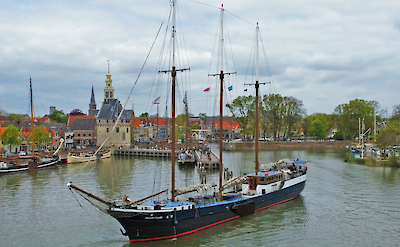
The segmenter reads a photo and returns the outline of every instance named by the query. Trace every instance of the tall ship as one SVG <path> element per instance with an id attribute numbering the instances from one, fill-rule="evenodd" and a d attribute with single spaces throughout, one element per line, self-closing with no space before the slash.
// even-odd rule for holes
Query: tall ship
<path id="1" fill-rule="evenodd" d="M 72 190 L 76 190 L 79 194 L 96 200 L 105 206 L 103 211 L 116 219 L 123 227 L 122 235 L 128 236 L 131 242 L 152 241 L 157 240 L 172 239 L 189 234 L 249 215 L 275 205 L 295 199 L 305 188 L 307 168 L 304 161 L 287 159 L 265 165 L 258 165 L 258 145 L 257 140 L 255 150 L 256 156 L 255 169 L 253 173 L 242 176 L 234 177 L 223 183 L 222 176 L 223 171 L 222 152 L 222 134 L 219 140 L 220 149 L 219 166 L 219 184 L 202 184 L 194 185 L 179 189 L 175 188 L 175 128 L 172 128 L 171 167 L 171 188 L 161 191 L 138 200 L 132 201 L 127 197 L 120 203 L 109 201 L 94 195 L 70 182 L 67 186 Z M 172 60 L 171 76 L 172 104 L 172 126 L 175 126 L 175 106 L 176 72 L 185 70 L 175 68 L 174 54 Z M 212 76 L 218 76 L 220 84 L 220 133 L 222 133 L 223 99 L 223 90 L 224 76 L 233 72 L 226 73 L 222 70 Z M 175 14 L 176 0 L 171 2 L 172 16 L 172 38 L 176 35 L 175 24 L 176 18 Z M 168 192 L 170 198 L 161 200 L 153 198 Z M 184 200 L 177 200 L 177 196 L 190 193 L 194 194 Z M 222 33 L 224 9 L 222 5 L 221 10 L 221 33 Z M 257 80 L 255 84 L 257 90 L 259 85 Z M 173 40 L 173 51 L 175 51 L 175 44 Z M 221 35 L 221 45 L 223 45 L 223 39 Z"/>

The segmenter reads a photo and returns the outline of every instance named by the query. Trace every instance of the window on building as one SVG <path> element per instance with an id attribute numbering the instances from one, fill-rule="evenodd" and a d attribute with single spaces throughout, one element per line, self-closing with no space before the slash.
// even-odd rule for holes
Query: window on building
<path id="1" fill-rule="evenodd" d="M 119 127 L 116 128 L 116 133 L 119 133 Z"/>
<path id="2" fill-rule="evenodd" d="M 91 134 L 91 133 L 89 133 L 88 135 L 90 138 Z"/>
<path id="3" fill-rule="evenodd" d="M 109 132 L 109 128 L 106 128 L 106 132 L 108 133 Z"/>
<path id="4" fill-rule="evenodd" d="M 125 133 L 129 133 L 129 128 L 126 129 L 127 132 Z"/>
<path id="5" fill-rule="evenodd" d="M 83 136 L 84 137 L 87 135 L 84 133 Z"/>
<path id="6" fill-rule="evenodd" d="M 80 137 L 80 133 L 78 133 L 77 136 Z"/>

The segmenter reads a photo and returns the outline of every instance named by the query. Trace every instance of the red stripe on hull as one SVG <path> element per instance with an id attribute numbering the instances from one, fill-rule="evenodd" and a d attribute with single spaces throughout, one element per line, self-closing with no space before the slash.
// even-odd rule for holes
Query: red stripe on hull
<path id="1" fill-rule="evenodd" d="M 130 242 L 141 242 L 146 241 L 159 240 L 166 239 L 175 238 L 179 236 L 185 235 L 214 226 L 240 217 L 239 214 L 238 216 L 232 217 L 218 222 L 201 227 L 196 229 L 178 234 L 174 235 L 159 237 L 152 238 L 136 239 L 130 240 Z M 259 209 L 255 210 L 255 212 L 257 212 L 264 209 L 289 201 L 294 199 L 297 197 L 293 197 L 288 199 L 263 207 Z"/>
<path id="2" fill-rule="evenodd" d="M 129 240 L 132 242 L 146 241 L 157 240 L 167 239 L 171 238 L 175 238 L 179 236 L 185 235 L 207 228 L 214 226 L 218 224 L 226 222 L 240 217 L 239 214 L 238 216 L 232 217 L 218 222 L 201 227 L 196 229 L 178 234 L 174 235 L 167 236 L 161 237 L 149 238 L 141 239 L 137 239 Z"/>
<path id="3" fill-rule="evenodd" d="M 259 211 L 270 207 L 276 205 L 289 201 L 297 197 L 293 197 L 273 204 L 260 208 L 254 211 L 258 212 Z"/>

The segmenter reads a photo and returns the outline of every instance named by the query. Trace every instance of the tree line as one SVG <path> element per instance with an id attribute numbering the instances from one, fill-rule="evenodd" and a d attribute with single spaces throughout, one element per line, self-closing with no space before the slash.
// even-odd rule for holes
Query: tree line
<path id="1" fill-rule="evenodd" d="M 340 105 L 336 106 L 332 114 L 316 113 L 308 116 L 301 100 L 291 97 L 282 96 L 279 94 L 268 94 L 260 97 L 259 104 L 259 124 L 260 132 L 265 137 L 272 137 L 275 141 L 279 138 L 284 140 L 295 138 L 312 138 L 320 140 L 331 138 L 338 140 L 354 140 L 359 138 L 360 130 L 364 135 L 364 139 L 373 139 L 381 143 L 384 138 L 378 134 L 388 132 L 387 136 L 395 136 L 395 141 L 397 141 L 397 132 L 393 132 L 399 130 L 400 113 L 400 105 L 395 106 L 392 115 L 386 118 L 377 101 L 368 101 L 360 99 L 356 99 Z M 255 120 L 255 96 L 239 96 L 230 103 L 226 105 L 240 125 L 245 138 L 254 138 Z M 377 133 L 375 137 L 375 125 Z M 388 142 L 393 143 L 393 140 Z"/>

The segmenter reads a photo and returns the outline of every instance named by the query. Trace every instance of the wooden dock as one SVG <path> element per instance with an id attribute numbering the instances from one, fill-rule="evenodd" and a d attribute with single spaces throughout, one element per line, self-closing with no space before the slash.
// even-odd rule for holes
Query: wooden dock
<path id="1" fill-rule="evenodd" d="M 201 151 L 197 150 L 195 151 L 195 155 L 197 162 L 197 167 L 201 168 L 210 169 L 219 169 L 219 159 L 214 152 L 210 151 Z"/>
<path id="2" fill-rule="evenodd" d="M 151 157 L 160 157 L 171 158 L 171 149 L 154 149 L 134 148 L 132 149 L 115 149 L 113 153 L 115 155 L 128 156 Z M 198 168 L 211 169 L 219 169 L 219 159 L 214 152 L 205 150 L 201 151 L 196 149 L 195 153 L 196 165 Z M 182 150 L 176 150 L 175 154 L 177 158 Z"/>

